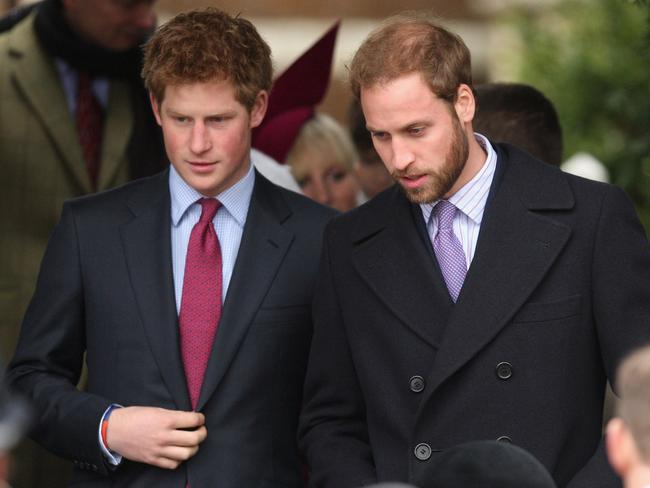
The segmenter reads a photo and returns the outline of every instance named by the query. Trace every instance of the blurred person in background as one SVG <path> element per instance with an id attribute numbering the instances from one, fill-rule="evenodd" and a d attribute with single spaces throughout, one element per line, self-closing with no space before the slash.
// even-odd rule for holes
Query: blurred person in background
<path id="1" fill-rule="evenodd" d="M 611 419 L 607 427 L 607 452 L 610 463 L 623 480 L 625 488 L 650 488 L 650 346 L 645 346 L 631 353 L 621 364 L 618 370 L 615 385 L 619 397 L 616 402 L 615 409 L 615 417 Z"/>
<path id="2" fill-rule="evenodd" d="M 358 155 L 357 161 L 355 163 L 355 173 L 365 199 L 373 198 L 377 194 L 393 185 L 394 181 L 390 175 L 373 145 L 371 136 L 366 127 L 365 119 L 358 100 L 353 100 L 350 104 L 348 110 L 348 120 L 349 128 L 352 140 Z"/>
<path id="3" fill-rule="evenodd" d="M 519 147 L 538 159 L 554 166 L 559 166 L 562 161 L 563 142 L 562 131 L 556 110 L 551 101 L 542 93 L 532 86 L 519 83 L 487 83 L 474 86 L 477 102 L 477 110 L 474 120 L 473 128 L 477 132 L 484 135 L 494 142 L 508 143 Z"/>
<path id="4" fill-rule="evenodd" d="M 285 161 L 289 166 L 296 181 L 304 194 L 318 202 L 343 212 L 351 210 L 359 204 L 360 190 L 354 171 L 354 165 L 358 158 L 349 136 L 343 127 L 331 117 L 323 113 L 317 113 L 303 125 L 288 154 Z"/>
<path id="5" fill-rule="evenodd" d="M 334 47 L 339 27 L 338 21 L 311 47 L 304 53 L 275 80 L 269 98 L 269 107 L 265 120 L 253 133 L 253 147 L 283 164 L 287 164 L 304 194 L 321 203 L 341 211 L 353 209 L 362 197 L 353 170 L 356 154 L 348 134 L 339 123 L 326 114 L 316 113 L 315 106 L 321 102 L 329 84 Z"/>
<path id="6" fill-rule="evenodd" d="M 153 29 L 156 21 L 153 0 L 45 0 L 18 10 L 4 19 L 0 43 L 0 159 L 3 163 L 0 187 L 0 219 L 4 225 L 0 237 L 0 355 L 7 361 L 15 347 L 21 320 L 34 287 L 39 264 L 49 236 L 66 199 L 115 186 L 134 178 L 155 173 L 167 165 L 160 131 L 156 124 L 140 77 L 141 53 L 139 46 Z M 17 450 L 13 483 L 18 488 L 56 488 L 64 485 L 70 471 L 29 441 Z"/>
<path id="7" fill-rule="evenodd" d="M 12 451 L 25 433 L 31 420 L 31 409 L 25 401 L 9 392 L 6 388 L 4 382 L 4 371 L 0 366 L 0 488 L 7 488 L 10 486 L 6 483 L 9 479 L 10 468 L 12 461 Z"/>
<path id="8" fill-rule="evenodd" d="M 542 92 L 530 85 L 518 83 L 488 83 L 474 86 L 478 105 L 474 123 L 474 130 L 497 142 L 509 143 L 523 149 L 536 158 L 554 166 L 560 166 L 563 171 L 597 181 L 609 182 L 609 174 L 607 168 L 593 156 L 585 152 L 578 152 L 563 163 L 563 137 L 558 115 L 554 105 Z"/>

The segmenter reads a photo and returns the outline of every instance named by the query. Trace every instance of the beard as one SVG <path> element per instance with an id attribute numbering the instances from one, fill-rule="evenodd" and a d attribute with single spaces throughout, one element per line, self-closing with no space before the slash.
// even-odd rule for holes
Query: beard
<path id="1" fill-rule="evenodd" d="M 440 199 L 448 193 L 456 182 L 463 171 L 469 155 L 469 145 L 467 137 L 459 121 L 456 117 L 452 117 L 453 122 L 453 132 L 451 141 L 442 165 L 439 169 L 430 171 L 426 173 L 430 178 L 428 182 L 418 188 L 406 188 L 400 183 L 400 187 L 409 201 L 418 204 L 429 203 Z M 406 172 L 392 171 L 391 176 L 399 183 L 399 178 L 405 176 Z"/>

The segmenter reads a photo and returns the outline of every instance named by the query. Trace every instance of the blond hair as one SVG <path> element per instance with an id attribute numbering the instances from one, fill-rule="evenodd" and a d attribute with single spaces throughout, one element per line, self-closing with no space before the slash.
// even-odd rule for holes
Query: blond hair
<path id="1" fill-rule="evenodd" d="M 317 113 L 303 125 L 295 141 L 286 157 L 286 161 L 295 177 L 299 179 L 307 173 L 309 165 L 317 161 L 322 163 L 334 162 L 351 171 L 357 159 L 357 154 L 349 135 L 343 127 L 331 117 L 322 113 Z M 317 159 L 312 155 L 320 155 Z"/>

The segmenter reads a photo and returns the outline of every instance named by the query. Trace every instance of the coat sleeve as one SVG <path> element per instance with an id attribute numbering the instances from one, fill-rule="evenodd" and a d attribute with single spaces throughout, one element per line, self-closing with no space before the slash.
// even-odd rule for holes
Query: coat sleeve
<path id="1" fill-rule="evenodd" d="M 592 292 L 593 313 L 605 371 L 616 392 L 615 378 L 616 370 L 623 358 L 633 350 L 650 342 L 650 247 L 644 230 L 629 199 L 621 189 L 610 185 L 603 203 L 594 246 Z M 608 464 L 603 440 L 590 460 L 569 484 L 570 488 L 620 487 L 620 482 Z"/>
<path id="2" fill-rule="evenodd" d="M 314 331 L 304 393 L 304 404 L 299 433 L 300 446 L 307 458 L 310 470 L 310 486 L 321 488 L 347 488 L 362 486 L 376 482 L 376 475 L 368 435 L 363 398 L 346 335 L 346 325 L 341 314 L 333 270 L 337 264 L 331 261 L 331 243 L 337 241 L 331 223 L 326 230 L 313 308 Z"/>
<path id="3" fill-rule="evenodd" d="M 76 386 L 80 376 L 85 350 L 84 290 L 77 232 L 71 204 L 65 204 L 61 218 L 50 239 L 41 266 L 35 292 L 24 318 L 16 351 L 8 369 L 8 382 L 12 388 L 25 396 L 32 403 L 36 415 L 35 424 L 30 436 L 49 450 L 63 457 L 72 459 L 83 465 L 94 467 L 100 472 L 105 472 L 106 468 L 98 441 L 98 430 L 101 417 L 111 402 L 98 396 L 79 391 Z"/>

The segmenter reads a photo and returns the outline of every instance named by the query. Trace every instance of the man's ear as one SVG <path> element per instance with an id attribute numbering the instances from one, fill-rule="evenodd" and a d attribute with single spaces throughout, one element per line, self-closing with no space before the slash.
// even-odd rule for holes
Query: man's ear
<path id="1" fill-rule="evenodd" d="M 162 125 L 161 121 L 160 112 L 160 106 L 158 102 L 152 93 L 149 93 L 149 98 L 154 115 L 158 125 Z"/>
<path id="2" fill-rule="evenodd" d="M 456 100 L 454 103 L 454 108 L 459 119 L 462 124 L 471 122 L 474 118 L 476 107 L 475 97 L 470 87 L 464 83 L 458 86 Z"/>
<path id="3" fill-rule="evenodd" d="M 606 446 L 607 456 L 610 464 L 618 474 L 622 477 L 638 462 L 638 453 L 635 442 L 629 430 L 624 422 L 621 418 L 614 417 L 609 422 L 606 429 Z"/>
<path id="4" fill-rule="evenodd" d="M 268 107 L 268 92 L 265 90 L 261 90 L 257 95 L 254 103 L 251 109 L 250 114 L 250 129 L 254 128 L 258 126 L 262 123 Z"/>

